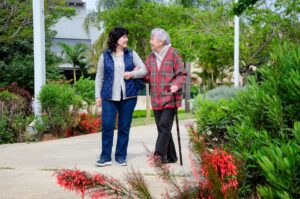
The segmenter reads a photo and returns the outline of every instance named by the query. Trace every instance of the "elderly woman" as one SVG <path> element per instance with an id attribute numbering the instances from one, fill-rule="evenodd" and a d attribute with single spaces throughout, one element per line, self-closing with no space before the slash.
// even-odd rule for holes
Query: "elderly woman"
<path id="1" fill-rule="evenodd" d="M 180 56 L 176 49 L 171 46 L 170 38 L 168 34 L 165 30 L 158 28 L 152 30 L 150 42 L 152 50 L 152 52 L 146 61 L 145 64 L 147 68 L 148 72 L 145 80 L 149 82 L 152 108 L 153 110 L 158 133 L 155 149 L 155 155 L 160 156 L 162 163 L 175 163 L 177 160 L 177 156 L 171 132 L 175 114 L 175 109 L 181 106 L 181 101 L 182 87 L 185 82 L 187 74 Z"/>
<path id="2" fill-rule="evenodd" d="M 98 64 L 95 85 L 96 106 L 102 106 L 102 152 L 99 159 L 95 164 L 98 166 L 107 166 L 112 164 L 112 160 L 111 156 L 112 150 L 114 131 L 116 118 L 118 114 L 118 136 L 115 154 L 115 159 L 118 164 L 122 166 L 126 166 L 127 149 L 129 138 L 129 133 L 134 109 L 137 102 L 138 88 L 134 79 L 144 77 L 147 73 L 145 65 L 136 52 L 127 48 L 128 40 L 128 30 L 121 27 L 116 27 L 111 30 L 109 34 L 108 47 L 101 55 Z M 133 70 L 137 65 L 141 70 Z"/>

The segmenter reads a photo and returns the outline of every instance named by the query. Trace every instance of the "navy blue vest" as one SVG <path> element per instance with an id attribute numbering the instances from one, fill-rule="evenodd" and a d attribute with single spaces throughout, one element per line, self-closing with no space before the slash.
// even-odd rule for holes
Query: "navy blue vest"
<path id="1" fill-rule="evenodd" d="M 101 91 L 101 98 L 106 99 L 112 99 L 112 93 L 114 78 L 114 62 L 111 53 L 113 52 L 109 49 L 108 49 L 103 52 L 104 62 L 104 78 Z M 135 83 L 135 80 L 131 79 L 127 80 L 123 79 L 125 80 L 126 93 L 126 97 L 133 97 L 138 95 L 138 89 Z M 132 51 L 128 49 L 124 49 L 124 55 L 125 71 L 130 71 L 134 70 L 135 67 L 133 62 Z"/>

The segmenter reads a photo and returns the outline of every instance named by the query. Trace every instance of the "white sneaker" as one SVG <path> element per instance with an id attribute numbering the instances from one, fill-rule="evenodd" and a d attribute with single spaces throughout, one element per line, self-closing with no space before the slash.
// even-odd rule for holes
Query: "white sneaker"
<path id="1" fill-rule="evenodd" d="M 99 160 L 95 162 L 96 167 L 97 166 L 104 167 L 104 166 L 108 166 L 112 165 L 112 161 L 103 161 Z"/>
<path id="2" fill-rule="evenodd" d="M 122 160 L 121 161 L 117 161 L 117 163 L 121 166 L 127 166 L 127 162 Z"/>

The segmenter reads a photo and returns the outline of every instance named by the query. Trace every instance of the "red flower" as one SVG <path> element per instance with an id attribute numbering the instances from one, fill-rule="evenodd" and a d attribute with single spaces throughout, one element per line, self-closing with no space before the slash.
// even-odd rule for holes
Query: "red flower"
<path id="1" fill-rule="evenodd" d="M 94 199 L 96 199 L 114 195 L 118 196 L 120 190 L 118 182 L 112 178 L 99 174 L 92 175 L 84 171 L 81 171 L 77 169 L 70 170 L 68 169 L 62 169 L 60 170 L 55 172 L 54 175 L 56 175 L 57 180 L 57 184 L 68 190 L 75 191 L 79 193 L 81 193 L 82 198 L 84 198 L 85 193 L 88 192 L 90 196 Z"/>
<path id="2" fill-rule="evenodd" d="M 212 152 L 207 151 L 202 154 L 202 159 L 203 163 L 202 168 L 202 175 L 206 178 L 206 182 L 201 185 L 210 189 L 212 188 L 213 184 L 211 180 L 213 176 L 215 178 L 216 175 L 212 175 L 212 172 L 217 175 L 217 179 L 213 179 L 219 181 L 221 185 L 221 190 L 225 199 L 229 189 L 236 190 L 238 185 L 237 178 L 236 180 L 237 173 L 237 169 L 235 165 L 235 161 L 233 156 L 229 154 L 225 151 L 221 149 L 217 148 L 218 149 L 214 149 Z"/>
<path id="3" fill-rule="evenodd" d="M 84 133 L 95 133 L 100 131 L 100 127 L 101 121 L 100 123 L 100 118 L 96 116 L 89 114 L 84 113 L 80 114 L 80 121 L 78 126 L 80 130 Z"/>

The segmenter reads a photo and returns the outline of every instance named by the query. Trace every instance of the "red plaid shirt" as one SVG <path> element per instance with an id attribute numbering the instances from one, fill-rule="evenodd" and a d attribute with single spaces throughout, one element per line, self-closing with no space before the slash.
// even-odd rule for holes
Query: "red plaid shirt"
<path id="1" fill-rule="evenodd" d="M 151 53 L 147 60 L 145 64 L 147 68 L 148 72 L 145 78 L 146 81 L 150 83 L 150 90 L 152 109 L 155 110 L 161 110 L 167 108 L 175 108 L 174 103 L 174 97 L 170 90 L 171 85 L 175 85 L 179 87 L 179 91 L 175 94 L 176 102 L 176 107 L 181 107 L 182 95 L 182 87 L 186 80 L 187 73 L 184 67 L 184 63 L 183 63 L 181 58 L 176 49 L 170 47 L 167 52 L 161 63 L 159 71 L 156 62 L 156 58 L 154 54 L 155 53 Z"/>

